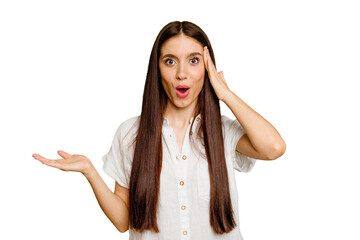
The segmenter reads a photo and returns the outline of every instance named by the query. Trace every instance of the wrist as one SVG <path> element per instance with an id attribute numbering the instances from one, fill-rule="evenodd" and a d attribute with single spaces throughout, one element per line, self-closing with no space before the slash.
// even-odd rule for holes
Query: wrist
<path id="1" fill-rule="evenodd" d="M 88 166 L 82 173 L 87 179 L 91 178 L 97 172 L 96 169 L 90 161 Z"/>
<path id="2" fill-rule="evenodd" d="M 225 94 L 224 93 L 222 99 L 219 100 L 223 101 L 226 105 L 229 101 L 229 98 L 230 100 L 233 96 L 234 94 L 230 89 L 226 91 Z"/>

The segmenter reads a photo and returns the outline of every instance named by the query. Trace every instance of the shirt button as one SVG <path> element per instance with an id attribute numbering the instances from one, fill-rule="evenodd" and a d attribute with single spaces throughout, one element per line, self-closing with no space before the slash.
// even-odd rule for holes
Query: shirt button
<path id="1" fill-rule="evenodd" d="M 172 137 L 171 133 L 170 136 L 171 137 Z"/>
<path id="2" fill-rule="evenodd" d="M 183 204 L 181 207 L 182 210 L 185 210 L 186 208 L 185 204 L 184 206 Z"/>
<path id="3" fill-rule="evenodd" d="M 183 231 L 183 235 L 187 235 L 187 231 Z"/>
<path id="4" fill-rule="evenodd" d="M 176 155 L 176 159 L 179 159 L 178 155 L 177 157 Z"/>
<path id="5" fill-rule="evenodd" d="M 184 185 L 184 182 L 182 181 L 181 180 L 179 184 L 181 185 Z"/>
<path id="6" fill-rule="evenodd" d="M 200 119 L 200 117 L 198 117 L 197 116 L 196 121 L 199 121 Z"/>
<path id="7" fill-rule="evenodd" d="M 182 159 L 185 160 L 187 159 L 186 155 L 183 155 Z"/>

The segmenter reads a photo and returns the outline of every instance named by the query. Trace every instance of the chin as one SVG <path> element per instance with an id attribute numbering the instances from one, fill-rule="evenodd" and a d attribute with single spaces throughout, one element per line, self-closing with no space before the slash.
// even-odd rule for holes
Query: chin
<path id="1" fill-rule="evenodd" d="M 175 102 L 176 107 L 180 108 L 184 108 L 190 106 L 194 101 L 194 99 L 188 99 L 186 100 L 179 100 Z"/>
<path id="2" fill-rule="evenodd" d="M 185 108 L 191 104 L 185 103 L 179 103 L 175 105 L 177 108 Z"/>

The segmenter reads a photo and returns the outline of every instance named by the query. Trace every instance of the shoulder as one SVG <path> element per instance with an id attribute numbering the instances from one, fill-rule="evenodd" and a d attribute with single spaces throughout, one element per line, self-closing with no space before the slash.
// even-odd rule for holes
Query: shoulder
<path id="1" fill-rule="evenodd" d="M 241 127 L 241 126 L 237 119 L 232 119 L 227 116 L 223 115 L 221 115 L 221 119 L 223 130 L 225 130 L 225 131 L 229 129 L 232 129 L 236 127 Z"/>
<path id="2" fill-rule="evenodd" d="M 118 139 L 122 141 L 120 142 L 124 142 L 124 141 L 128 143 L 132 141 L 136 136 L 140 121 L 140 116 L 141 115 L 129 118 L 121 123 L 117 129 L 116 134 Z"/>
<path id="3" fill-rule="evenodd" d="M 221 115 L 221 119 L 222 125 L 228 125 L 232 123 L 233 121 L 233 120 L 229 118 L 229 117 L 225 115 Z"/>
<path id="4" fill-rule="evenodd" d="M 120 130 L 123 132 L 127 132 L 135 126 L 139 124 L 140 116 L 134 116 L 136 117 L 132 117 L 122 122 L 118 128 Z"/>
<path id="5" fill-rule="evenodd" d="M 227 138 L 232 139 L 233 137 L 238 138 L 239 138 L 239 135 L 243 135 L 245 132 L 244 128 L 242 126 L 236 118 L 234 119 L 232 119 L 224 115 L 221 116 L 222 125 L 222 129 L 224 136 L 224 138 Z"/>

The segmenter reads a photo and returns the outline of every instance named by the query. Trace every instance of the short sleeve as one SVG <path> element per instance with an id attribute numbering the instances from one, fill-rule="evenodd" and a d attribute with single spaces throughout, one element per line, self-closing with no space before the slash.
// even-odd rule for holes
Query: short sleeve
<path id="1" fill-rule="evenodd" d="M 247 156 L 240 152 L 236 151 L 236 146 L 240 138 L 246 133 L 245 131 L 237 119 L 233 120 L 226 116 L 222 114 L 222 123 L 224 138 L 225 150 L 231 157 L 234 169 L 241 172 L 249 172 L 254 166 L 256 162 L 256 159 Z"/>
<path id="2" fill-rule="evenodd" d="M 119 126 L 113 138 L 111 146 L 108 152 L 102 157 L 103 163 L 103 170 L 113 179 L 120 185 L 126 188 L 129 188 L 130 176 L 131 175 L 132 159 L 130 159 L 131 154 L 128 153 L 129 149 L 123 147 L 126 142 L 124 136 L 128 129 L 127 130 L 128 120 Z M 123 150 L 126 149 L 126 152 Z"/>

